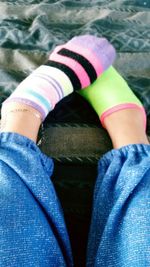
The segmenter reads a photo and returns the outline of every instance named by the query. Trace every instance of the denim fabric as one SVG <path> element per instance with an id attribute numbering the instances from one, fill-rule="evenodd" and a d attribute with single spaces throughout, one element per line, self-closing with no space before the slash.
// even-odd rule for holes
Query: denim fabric
<path id="1" fill-rule="evenodd" d="M 53 161 L 45 156 L 41 152 L 34 142 L 25 137 L 12 133 L 1 133 L 0 136 L 0 267 L 35 267 L 64 266 L 72 266 L 72 260 L 70 244 L 60 204 L 55 192 L 50 176 L 53 171 Z"/>
<path id="2" fill-rule="evenodd" d="M 150 145 L 130 145 L 117 150 L 113 150 L 109 152 L 100 160 L 98 168 L 98 177 L 95 188 L 93 208 L 93 213 L 88 245 L 87 256 L 87 266 L 89 267 L 93 266 L 108 267 L 150 267 Z"/>
<path id="3" fill-rule="evenodd" d="M 53 171 L 53 162 L 43 154 L 41 152 L 34 142 L 25 137 L 12 133 L 1 133 L 0 136 L 0 267 L 24 267 L 28 266 L 36 267 L 59 266 L 57 267 L 69 266 L 73 266 L 70 244 L 68 235 L 59 201 L 50 178 Z M 89 237 L 87 257 L 87 266 L 123 267 L 150 267 L 150 185 L 149 181 L 150 175 L 150 145 L 131 145 L 117 150 L 113 150 L 105 155 L 99 162 L 98 171 L 98 178 L 96 184 L 94 196 L 93 213 Z"/>

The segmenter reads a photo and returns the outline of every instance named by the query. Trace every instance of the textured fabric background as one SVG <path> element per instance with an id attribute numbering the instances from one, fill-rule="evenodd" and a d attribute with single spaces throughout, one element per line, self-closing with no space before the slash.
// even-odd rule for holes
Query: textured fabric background
<path id="1" fill-rule="evenodd" d="M 57 45 L 68 40 L 75 35 L 84 34 L 88 33 L 107 37 L 117 50 L 118 55 L 115 66 L 127 80 L 131 87 L 137 95 L 143 102 L 147 112 L 150 116 L 150 0 L 134 0 L 130 1 L 126 0 L 85 0 L 81 1 L 77 0 L 43 0 L 11 0 L 9 1 L 0 1 L 0 104 L 32 70 L 44 62 L 52 49 Z M 92 194 L 96 176 L 96 164 L 99 156 L 111 148 L 110 141 L 106 135 L 105 131 L 101 129 L 97 116 L 87 103 L 78 95 L 73 94 L 59 103 L 54 111 L 49 114 L 44 126 L 44 137 L 40 143 L 41 149 L 56 159 L 55 170 L 53 178 L 57 191 L 62 202 L 71 239 L 75 260 L 76 266 L 84 266 L 85 260 L 86 243 L 91 211 Z M 85 135 L 85 141 L 83 141 L 83 131 Z M 76 138 L 70 138 L 76 135 Z"/>
<path id="2" fill-rule="evenodd" d="M 134 90 L 144 103 L 149 114 L 150 112 L 150 90 L 149 86 L 150 82 L 149 78 L 150 70 L 150 18 L 149 14 L 150 0 L 134 0 L 130 1 L 120 0 L 111 1 L 87 0 L 80 1 L 76 0 L 70 1 L 63 0 L 57 1 L 20 0 L 12 1 L 0 1 L 0 78 L 1 101 L 13 91 L 18 83 L 33 69 L 43 62 L 46 58 L 49 52 L 53 49 L 55 45 L 66 41 L 75 35 L 89 33 L 107 37 L 115 47 L 118 53 L 118 58 L 115 64 L 117 68 L 127 79 Z"/>

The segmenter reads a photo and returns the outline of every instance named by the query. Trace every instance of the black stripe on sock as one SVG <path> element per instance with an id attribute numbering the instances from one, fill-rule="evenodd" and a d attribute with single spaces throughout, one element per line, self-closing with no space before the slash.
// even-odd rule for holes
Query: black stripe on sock
<path id="1" fill-rule="evenodd" d="M 64 48 L 62 49 L 58 52 L 57 53 L 64 56 L 69 57 L 75 60 L 79 63 L 80 63 L 87 73 L 90 79 L 91 83 L 92 83 L 97 79 L 97 75 L 95 70 L 93 66 L 84 56 L 80 55 L 75 52 L 73 52 L 67 49 Z"/>
<path id="2" fill-rule="evenodd" d="M 81 89 L 82 86 L 81 85 L 80 81 L 78 77 L 74 72 L 74 71 L 67 66 L 61 63 L 56 62 L 51 60 L 49 60 L 45 63 L 43 64 L 45 65 L 57 68 L 64 72 L 70 79 L 73 86 L 74 90 L 77 90 Z"/>

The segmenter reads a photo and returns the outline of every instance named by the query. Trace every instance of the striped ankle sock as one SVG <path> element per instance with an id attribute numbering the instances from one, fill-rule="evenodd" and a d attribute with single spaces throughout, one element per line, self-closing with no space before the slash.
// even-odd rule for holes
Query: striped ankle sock
<path id="1" fill-rule="evenodd" d="M 54 51 L 50 56 L 48 61 L 43 65 L 38 68 L 21 83 L 7 100 L 3 103 L 3 107 L 7 104 L 11 102 L 23 103 L 30 106 L 39 111 L 42 117 L 43 121 L 47 115 L 50 111 L 54 109 L 55 105 L 64 97 L 76 90 L 82 89 L 88 86 L 96 80 L 98 76 L 102 74 L 113 62 L 115 58 L 115 51 L 112 45 L 104 38 L 98 38 L 94 36 L 87 35 L 75 37 L 65 44 L 57 47 Z"/>

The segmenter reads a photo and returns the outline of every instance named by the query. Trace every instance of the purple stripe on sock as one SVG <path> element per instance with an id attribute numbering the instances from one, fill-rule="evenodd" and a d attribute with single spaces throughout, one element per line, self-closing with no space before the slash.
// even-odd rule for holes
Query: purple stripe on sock
<path id="1" fill-rule="evenodd" d="M 3 104 L 7 103 L 14 102 L 22 103 L 28 105 L 32 107 L 38 111 L 40 112 L 42 119 L 43 122 L 44 120 L 45 119 L 47 115 L 43 109 L 40 107 L 42 106 L 40 106 L 34 102 L 30 100 L 18 97 L 12 97 L 10 98 L 9 96 L 9 98 L 5 100 Z"/>
<path id="2" fill-rule="evenodd" d="M 52 85 L 50 86 L 53 86 L 58 94 L 60 100 L 61 99 L 64 97 L 63 91 L 58 82 L 54 80 L 51 76 L 50 78 L 49 76 L 42 73 L 43 74 L 36 73 L 38 74 L 34 73 L 36 74 L 31 74 L 37 77 L 43 78 L 45 80 L 49 83 Z M 50 81 L 51 78 L 52 81 Z M 54 83 L 55 81 L 56 85 Z M 58 89 L 57 87 L 58 85 Z M 60 93 L 61 91 L 61 95 Z"/>
<path id="3" fill-rule="evenodd" d="M 62 99 L 64 97 L 64 93 L 63 89 L 59 83 L 56 81 L 58 80 L 56 80 L 52 77 L 49 78 L 54 81 L 60 89 L 60 90 L 62 94 Z"/>

